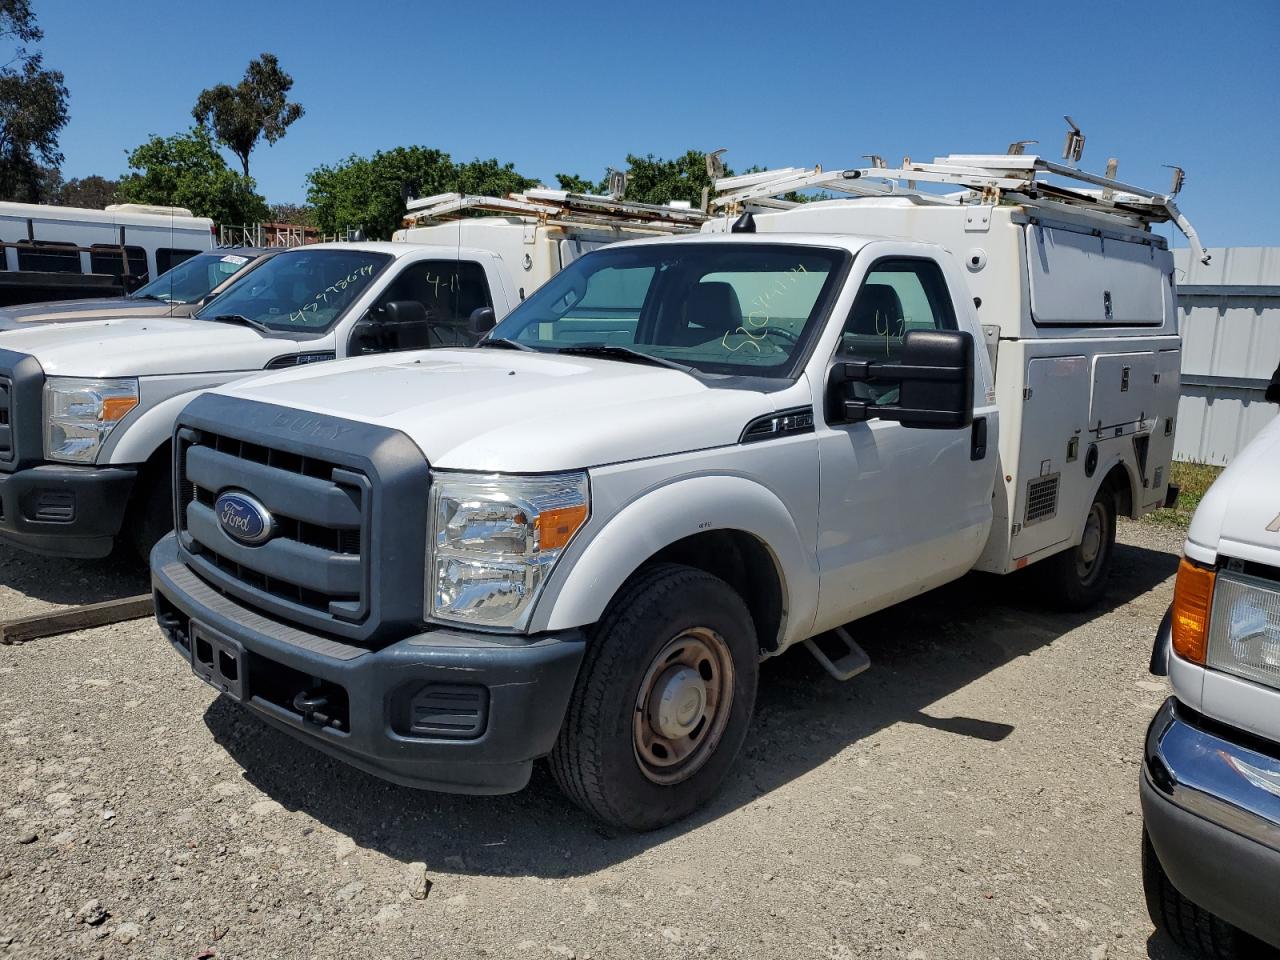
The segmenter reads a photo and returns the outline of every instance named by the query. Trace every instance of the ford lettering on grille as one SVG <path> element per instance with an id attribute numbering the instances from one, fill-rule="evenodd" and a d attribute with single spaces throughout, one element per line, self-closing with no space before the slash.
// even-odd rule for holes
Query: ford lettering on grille
<path id="1" fill-rule="evenodd" d="M 275 521 L 266 507 L 249 495 L 237 492 L 227 492 L 220 495 L 215 502 L 214 507 L 219 524 L 224 532 L 235 541 L 247 545 L 259 545 L 266 542 L 274 534 Z"/>

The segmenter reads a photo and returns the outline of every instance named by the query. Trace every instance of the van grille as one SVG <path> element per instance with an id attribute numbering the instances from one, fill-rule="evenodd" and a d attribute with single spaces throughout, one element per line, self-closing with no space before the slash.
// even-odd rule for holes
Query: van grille
<path id="1" fill-rule="evenodd" d="M 1028 483 L 1024 526 L 1056 517 L 1058 499 L 1060 474 L 1038 478 Z"/>
<path id="2" fill-rule="evenodd" d="M 267 611 L 323 629 L 337 622 L 358 623 L 369 611 L 366 535 L 369 487 L 363 474 L 335 463 L 207 431 L 181 430 L 177 455 L 178 506 L 177 525 L 198 572 L 214 585 Z M 222 529 L 214 506 L 220 494 L 231 490 L 249 495 L 266 507 L 274 521 L 274 534 L 261 545 L 246 545 L 232 539 Z"/>

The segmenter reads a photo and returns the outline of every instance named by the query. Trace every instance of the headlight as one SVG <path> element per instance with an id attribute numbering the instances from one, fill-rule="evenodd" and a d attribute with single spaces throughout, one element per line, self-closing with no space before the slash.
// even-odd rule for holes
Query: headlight
<path id="1" fill-rule="evenodd" d="M 45 427 L 45 453 L 47 459 L 76 463 L 94 463 L 103 443 L 112 430 L 139 403 L 139 388 L 137 379 L 88 379 L 56 377 L 47 380 L 44 393 Z"/>
<path id="2" fill-rule="evenodd" d="M 430 532 L 425 614 L 430 619 L 448 620 L 492 627 L 522 628 L 557 559 L 589 515 L 589 492 L 586 474 L 521 477 L 500 475 L 434 474 L 430 500 Z"/>
<path id="3" fill-rule="evenodd" d="M 1210 629 L 1206 664 L 1211 667 L 1273 687 L 1280 687 L 1280 583 L 1235 573 L 1221 572 L 1217 578 Z"/>

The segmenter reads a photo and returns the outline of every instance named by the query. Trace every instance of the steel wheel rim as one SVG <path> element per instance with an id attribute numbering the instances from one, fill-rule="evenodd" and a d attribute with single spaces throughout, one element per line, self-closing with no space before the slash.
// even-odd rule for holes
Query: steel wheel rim
<path id="1" fill-rule="evenodd" d="M 727 643 L 716 631 L 703 627 L 687 629 L 668 642 L 652 660 L 639 687 L 633 714 L 633 748 L 640 770 L 649 781 L 661 785 L 672 785 L 693 776 L 710 759 L 727 726 L 733 698 L 734 665 Z"/>
<path id="2" fill-rule="evenodd" d="M 1101 504 L 1095 502 L 1090 509 L 1081 543 L 1076 552 L 1076 568 L 1079 579 L 1083 582 L 1089 582 L 1100 568 L 1102 559 L 1106 551 L 1105 534 L 1104 530 L 1106 522 L 1105 513 Z"/>

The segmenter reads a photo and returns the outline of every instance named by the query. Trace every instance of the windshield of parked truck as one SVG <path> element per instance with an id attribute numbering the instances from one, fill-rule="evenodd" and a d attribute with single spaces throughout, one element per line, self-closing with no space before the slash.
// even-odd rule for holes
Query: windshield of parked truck
<path id="1" fill-rule="evenodd" d="M 601 250 L 580 258 L 539 289 L 489 333 L 489 340 L 509 340 L 539 351 L 571 353 L 622 348 L 705 373 L 779 378 L 792 376 L 829 307 L 849 256 L 837 249 L 773 243 L 711 242 L 660 244 Z"/>
<path id="2" fill-rule="evenodd" d="M 336 322 L 392 258 L 387 254 L 357 250 L 313 249 L 302 248 L 276 255 L 231 285 L 199 311 L 197 318 L 212 320 L 234 316 L 278 331 L 323 332 Z"/>
<path id="3" fill-rule="evenodd" d="M 156 299 L 175 304 L 187 304 L 197 302 L 206 296 L 216 287 L 248 266 L 257 257 L 227 252 L 217 252 L 198 255 L 183 262 L 132 293 L 131 299 Z"/>

